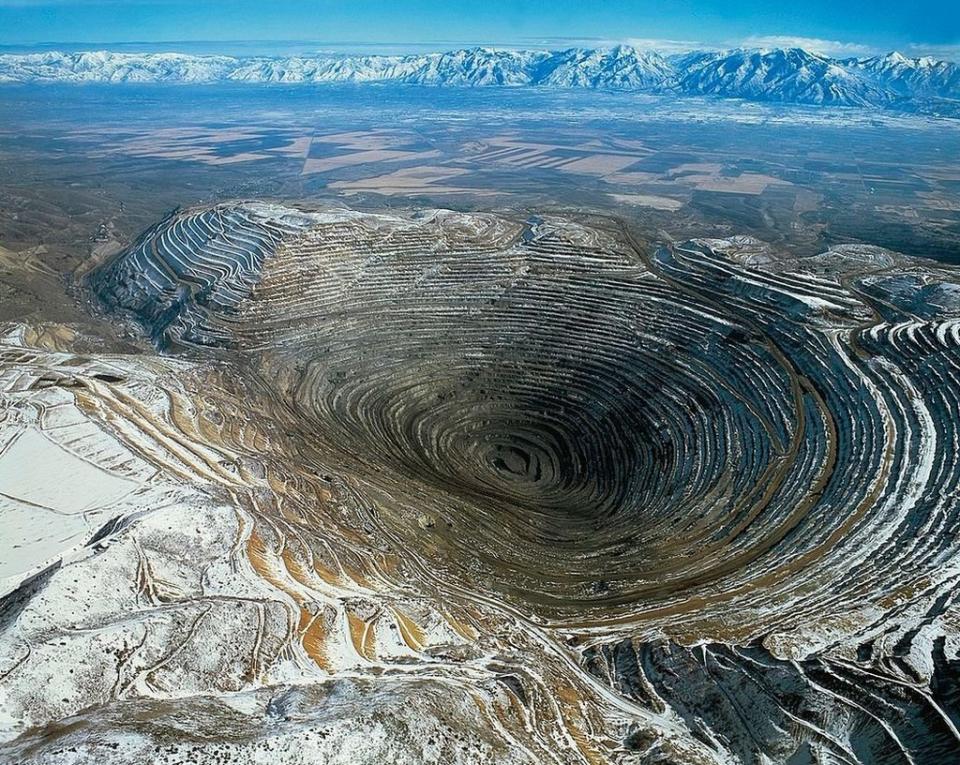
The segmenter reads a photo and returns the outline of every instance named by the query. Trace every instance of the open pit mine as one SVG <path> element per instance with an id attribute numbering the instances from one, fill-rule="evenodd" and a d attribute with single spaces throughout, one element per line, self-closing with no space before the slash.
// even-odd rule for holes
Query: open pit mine
<path id="1" fill-rule="evenodd" d="M 0 567 L 0 760 L 19 763 L 651 763 L 665 765 L 960 762 L 960 539 L 960 272 L 861 244 L 798 259 L 748 237 L 656 244 L 611 218 L 421 212 L 380 214 L 238 202 L 175 212 L 86 277 L 96 311 L 126 325 L 144 351 L 112 354 L 79 353 L 62 333 L 13 326 L 0 340 L 0 505 L 8 535 Z"/>

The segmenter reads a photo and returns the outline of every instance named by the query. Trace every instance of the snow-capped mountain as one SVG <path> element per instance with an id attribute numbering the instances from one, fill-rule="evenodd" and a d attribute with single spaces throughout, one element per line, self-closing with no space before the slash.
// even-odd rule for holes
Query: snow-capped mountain
<path id="1" fill-rule="evenodd" d="M 246 59 L 235 59 L 235 64 L 224 79 L 240 82 L 257 83 L 302 83 L 402 81 L 416 72 L 422 63 L 409 57 L 393 56 L 359 56 L 346 58 L 320 57 L 260 58 Z"/>
<path id="2" fill-rule="evenodd" d="M 684 94 L 713 95 L 789 103 L 851 106 L 886 105 L 896 99 L 895 95 L 874 84 L 873 80 L 836 61 L 799 49 L 760 51 L 737 50 L 718 57 L 706 57 L 689 62 L 686 69 L 679 72 L 677 86 Z"/>
<path id="3" fill-rule="evenodd" d="M 960 65 L 928 58 L 907 58 L 898 53 L 862 59 L 832 59 L 800 49 L 701 51 L 663 58 L 659 53 L 624 46 L 602 49 L 570 49 L 559 51 L 521 51 L 475 48 L 439 53 L 392 56 L 347 56 L 327 54 L 286 57 L 203 56 L 174 53 L 123 53 L 109 52 L 13 54 L 0 55 L 0 83 L 66 82 L 203 83 L 228 82 L 263 83 L 398 83 L 437 86 L 578 88 L 734 98 L 789 104 L 889 107 L 908 109 L 928 108 L 960 115 Z"/>
<path id="4" fill-rule="evenodd" d="M 543 64 L 541 76 L 537 79 L 537 84 L 559 87 L 581 87 L 603 89 L 645 90 L 661 88 L 670 81 L 673 75 L 673 68 L 656 52 L 642 52 L 632 47 L 620 45 L 610 49 L 572 49 L 552 54 Z"/>
<path id="5" fill-rule="evenodd" d="M 518 86 L 535 84 L 536 65 L 550 54 L 531 52 L 500 51 L 481 48 L 475 48 L 440 54 L 414 57 L 419 63 L 411 74 L 401 79 L 405 82 L 428 85 L 465 86 Z"/>
<path id="6" fill-rule="evenodd" d="M 896 51 L 886 55 L 863 59 L 851 59 L 843 62 L 847 69 L 857 72 L 871 78 L 880 86 L 904 96 L 914 96 L 918 95 L 945 98 L 957 98 L 960 91 L 960 64 L 937 60 L 930 57 L 908 58 Z"/>
<path id="7" fill-rule="evenodd" d="M 57 52 L 0 55 L 0 82 L 184 82 L 188 83 L 211 82 L 228 78 L 237 65 L 236 58 L 224 56 L 198 56 L 174 53 L 138 54 L 99 51 L 67 54 Z"/>

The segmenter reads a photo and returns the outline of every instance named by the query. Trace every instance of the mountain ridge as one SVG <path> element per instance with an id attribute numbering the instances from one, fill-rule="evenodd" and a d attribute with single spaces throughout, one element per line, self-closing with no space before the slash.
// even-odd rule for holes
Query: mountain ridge
<path id="1" fill-rule="evenodd" d="M 278 57 L 113 52 L 109 51 L 0 54 L 0 83 L 206 83 L 231 82 L 256 84 L 391 83 L 455 87 L 550 87 L 735 98 L 784 104 L 894 108 L 910 111 L 944 111 L 960 116 L 960 65 L 927 57 L 909 58 L 896 52 L 876 57 L 836 59 L 798 48 L 700 51 L 666 57 L 654 51 L 620 45 L 609 48 L 570 48 L 554 51 L 476 47 L 437 53 L 398 55 L 302 55 Z"/>

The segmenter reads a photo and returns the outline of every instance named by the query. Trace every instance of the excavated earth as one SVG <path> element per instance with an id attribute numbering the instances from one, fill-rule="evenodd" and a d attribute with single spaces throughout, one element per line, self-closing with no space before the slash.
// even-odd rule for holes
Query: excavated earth
<path id="1" fill-rule="evenodd" d="M 0 344 L 0 477 L 8 476 L 0 509 L 17 520 L 18 552 L 0 572 L 0 759 L 32 763 L 172 762 L 647 763 L 946 763 L 960 760 L 960 539 L 960 272 L 872 247 L 849 245 L 797 260 L 746 237 L 655 246 L 639 240 L 615 219 L 509 218 L 442 211 L 389 215 L 241 202 L 176 212 L 88 278 L 101 309 L 151 341 L 156 352 L 90 356 L 24 327 L 11 327 Z M 40 545 L 42 525 L 68 522 L 71 535 Z M 27 463 L 52 476 L 41 486 L 16 478 Z"/>

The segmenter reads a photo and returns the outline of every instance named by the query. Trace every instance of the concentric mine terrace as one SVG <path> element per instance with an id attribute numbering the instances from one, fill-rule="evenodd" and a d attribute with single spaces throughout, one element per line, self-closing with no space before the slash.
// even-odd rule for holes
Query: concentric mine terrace
<path id="1" fill-rule="evenodd" d="M 0 348 L 0 472 L 27 457 L 98 474 L 72 516 L 107 507 L 91 531 L 10 569 L 0 610 L 2 714 L 36 729 L 2 749 L 13 761 L 87 763 L 154 757 L 161 762 L 874 763 L 948 763 L 960 752 L 959 579 L 960 289 L 954 270 L 871 247 L 849 245 L 797 260 L 746 237 L 659 245 L 638 240 L 615 219 L 510 218 L 442 211 L 389 215 L 244 202 L 176 212 L 88 278 L 101 309 L 150 337 L 158 353 L 89 358 L 52 339 L 14 331 Z M 36 486 L 4 501 L 44 506 Z M 66 550 L 63 566 L 39 565 Z"/>

